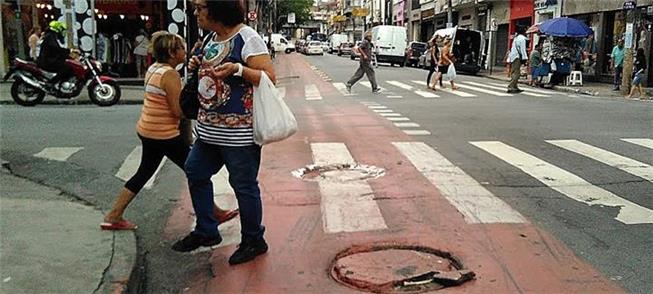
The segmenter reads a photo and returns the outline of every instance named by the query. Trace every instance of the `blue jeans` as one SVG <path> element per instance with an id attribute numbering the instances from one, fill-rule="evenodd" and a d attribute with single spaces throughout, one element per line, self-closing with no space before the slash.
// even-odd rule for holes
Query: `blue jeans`
<path id="1" fill-rule="evenodd" d="M 621 77 L 623 69 L 622 65 L 614 67 L 615 73 L 613 80 L 613 84 L 615 89 L 621 88 L 620 87 L 622 82 L 622 78 Z"/>
<path id="2" fill-rule="evenodd" d="M 261 152 L 261 147 L 257 145 L 242 147 L 227 147 L 208 144 L 198 139 L 195 143 L 185 163 L 185 170 L 191 195 L 193 207 L 197 218 L 194 232 L 203 236 L 212 237 L 219 235 L 217 219 L 213 216 L 213 184 L 210 178 L 219 171 L 225 165 L 229 173 L 229 182 L 234 191 L 238 202 L 240 213 L 242 240 L 263 238 L 265 228 L 262 224 L 262 206 L 257 178 L 260 164 Z"/>

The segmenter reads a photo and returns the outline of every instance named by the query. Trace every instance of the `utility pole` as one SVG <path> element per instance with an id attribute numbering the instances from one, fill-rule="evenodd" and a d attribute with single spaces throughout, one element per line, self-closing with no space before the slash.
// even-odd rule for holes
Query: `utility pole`
<path id="1" fill-rule="evenodd" d="M 4 55 L 5 57 L 5 49 L 1 49 L 2 51 L 2 58 L 0 58 L 0 76 L 4 77 L 6 68 L 5 60 Z M 0 21 L 0 44 L 4 44 L 3 28 L 2 21 Z"/>
<path id="2" fill-rule="evenodd" d="M 18 51 L 17 56 L 22 59 L 26 59 L 25 53 L 24 42 L 25 38 L 24 37 L 24 26 L 22 22 L 21 0 L 17 0 L 16 2 L 17 8 L 15 16 L 15 20 L 17 29 L 17 39 L 18 45 L 17 49 Z"/>
<path id="3" fill-rule="evenodd" d="M 635 47 L 635 41 L 634 18 L 634 9 L 629 9 L 626 13 L 626 41 L 624 46 L 625 50 L 624 63 L 622 71 L 622 77 L 621 92 L 624 96 L 630 93 L 631 82 L 633 69 L 633 59 L 634 53 L 633 47 Z"/>
<path id="4" fill-rule="evenodd" d="M 67 46 L 69 48 L 73 48 L 74 39 L 74 35 L 73 32 L 74 28 L 72 16 L 72 0 L 64 0 L 65 9 L 64 13 L 65 17 L 67 32 L 67 41 L 68 39 Z"/>
<path id="5" fill-rule="evenodd" d="M 449 28 L 453 27 L 453 23 L 452 6 L 452 0 L 447 0 L 448 5 L 447 18 L 447 25 L 446 23 L 447 28 Z"/>
<path id="6" fill-rule="evenodd" d="M 97 34 L 96 29 L 97 27 L 95 11 L 95 0 L 90 0 L 90 8 L 92 24 L 92 28 L 91 31 L 93 43 L 92 54 L 93 57 L 98 58 L 97 55 L 96 48 L 97 50 Z"/>

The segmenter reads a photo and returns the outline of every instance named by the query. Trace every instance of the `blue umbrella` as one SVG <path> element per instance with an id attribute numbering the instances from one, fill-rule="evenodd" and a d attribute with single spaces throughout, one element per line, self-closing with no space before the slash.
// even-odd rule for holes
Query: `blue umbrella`
<path id="1" fill-rule="evenodd" d="M 539 27 L 540 32 L 545 33 L 543 34 L 559 37 L 586 37 L 593 34 L 593 31 L 584 23 L 578 20 L 571 18 L 563 17 L 561 18 L 556 18 L 545 21 L 540 24 Z"/>

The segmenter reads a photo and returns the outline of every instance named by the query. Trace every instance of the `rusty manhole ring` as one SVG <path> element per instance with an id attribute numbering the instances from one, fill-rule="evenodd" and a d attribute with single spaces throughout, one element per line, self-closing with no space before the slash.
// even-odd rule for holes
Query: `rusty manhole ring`
<path id="1" fill-rule="evenodd" d="M 447 287 L 457 286 L 474 279 L 475 273 L 466 269 L 460 260 L 451 253 L 428 247 L 415 245 L 387 244 L 373 244 L 371 245 L 357 245 L 349 248 L 337 254 L 330 267 L 330 276 L 338 282 L 354 289 L 376 293 L 420 293 L 437 290 Z"/>
<path id="2" fill-rule="evenodd" d="M 385 169 L 374 166 L 355 163 L 351 164 L 308 165 L 302 168 L 292 171 L 292 175 L 298 178 L 308 181 L 327 180 L 343 182 L 361 180 L 376 179 L 385 175 Z"/>

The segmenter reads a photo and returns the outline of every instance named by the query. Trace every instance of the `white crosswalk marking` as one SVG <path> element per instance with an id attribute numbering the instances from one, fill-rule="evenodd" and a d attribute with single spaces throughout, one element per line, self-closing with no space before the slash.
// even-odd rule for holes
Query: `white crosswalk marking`
<path id="1" fill-rule="evenodd" d="M 281 87 L 277 87 L 277 89 L 281 98 L 284 99 L 286 98 L 286 87 L 282 86 Z"/>
<path id="2" fill-rule="evenodd" d="M 485 141 L 483 142 L 469 142 L 475 146 L 518 168 L 551 188 L 572 199 L 592 206 L 599 205 L 619 208 L 619 212 L 615 219 L 626 224 L 630 224 L 653 223 L 653 210 L 647 208 L 622 198 L 608 191 L 593 185 L 579 177 L 558 167 L 522 151 L 498 141 Z"/>
<path id="3" fill-rule="evenodd" d="M 449 93 L 462 97 L 467 97 L 465 98 L 472 97 L 477 97 L 477 95 L 476 95 L 458 90 L 452 91 L 451 89 L 447 88 L 441 89 L 443 88 L 437 88 L 438 91 L 441 91 Z M 419 85 L 426 86 L 427 84 L 426 82 L 422 81 L 413 80 L 412 82 Z"/>
<path id="4" fill-rule="evenodd" d="M 390 121 L 409 121 L 410 119 L 406 117 L 387 117 L 386 119 Z"/>
<path id="5" fill-rule="evenodd" d="M 396 125 L 394 126 L 401 128 L 418 127 L 420 127 L 420 125 L 416 123 L 412 122 L 398 122 L 393 124 Z"/>
<path id="6" fill-rule="evenodd" d="M 386 96 L 387 98 L 394 99 L 400 99 L 404 97 L 400 95 L 388 95 L 390 96 Z"/>
<path id="7" fill-rule="evenodd" d="M 63 162 L 79 151 L 83 149 L 83 147 L 47 147 L 40 151 L 32 156 L 58 161 L 62 161 Z"/>
<path id="8" fill-rule="evenodd" d="M 360 82 L 360 84 L 366 87 L 371 89 L 372 87 L 370 82 L 368 81 L 364 81 Z M 380 85 L 376 85 L 383 91 L 387 91 L 387 89 L 383 87 L 380 86 Z"/>
<path id="9" fill-rule="evenodd" d="M 629 173 L 647 180 L 648 181 L 653 182 L 653 167 L 645 163 L 640 162 L 603 149 L 598 148 L 576 140 L 547 140 L 547 142 L 570 151 L 577 153 L 595 160 L 620 169 Z"/>
<path id="10" fill-rule="evenodd" d="M 393 111 L 394 110 L 386 109 L 373 109 L 374 112 L 379 113 L 392 113 Z"/>
<path id="11" fill-rule="evenodd" d="M 136 172 L 140 164 L 140 160 L 142 155 L 142 146 L 136 146 L 125 159 L 122 164 L 115 176 L 127 182 Z M 151 189 L 154 184 L 156 177 L 161 169 L 164 165 L 167 160 L 165 156 L 151 178 L 147 182 L 144 186 L 145 189 Z"/>
<path id="12" fill-rule="evenodd" d="M 371 105 L 369 106 L 368 107 L 368 108 L 373 109 L 387 109 L 387 106 L 377 105 Z"/>
<path id="13" fill-rule="evenodd" d="M 471 177 L 432 148 L 421 142 L 393 142 L 392 144 L 420 171 L 427 180 L 437 187 L 446 199 L 461 212 L 468 223 L 522 223 L 526 222 L 523 216 L 482 186 Z"/>
<path id="14" fill-rule="evenodd" d="M 319 91 L 319 90 L 315 84 L 308 84 L 306 85 L 305 86 L 305 92 L 306 100 L 322 100 L 322 97 Z"/>
<path id="15" fill-rule="evenodd" d="M 407 90 L 409 90 L 409 91 L 413 89 L 413 87 L 411 86 L 398 81 L 386 81 L 386 83 L 390 84 L 397 87 Z"/>
<path id="16" fill-rule="evenodd" d="M 353 180 L 341 181 L 326 177 L 318 181 L 321 194 L 321 208 L 325 233 L 353 232 L 386 229 L 387 226 L 373 195 L 373 190 L 365 180 Z M 341 164 L 354 164 L 355 162 L 346 146 L 341 143 L 312 143 L 311 147 L 313 155 L 314 164 L 318 165 Z"/>
<path id="17" fill-rule="evenodd" d="M 430 92 L 423 91 L 417 90 L 413 92 L 414 93 L 425 98 L 436 98 L 441 97 L 437 95 Z"/>
<path id="18" fill-rule="evenodd" d="M 481 83 L 474 82 L 468 81 L 463 82 L 463 83 L 476 86 L 490 88 L 488 89 L 501 90 L 505 90 L 508 88 L 504 88 L 496 86 L 488 85 Z M 550 97 L 547 95 L 535 93 L 531 93 L 529 90 L 524 90 L 521 94 L 529 96 L 540 97 Z"/>
<path id="19" fill-rule="evenodd" d="M 398 113 L 397 113 L 377 113 L 381 116 L 386 117 L 398 117 L 402 115 Z"/>
<path id="20" fill-rule="evenodd" d="M 404 130 L 402 131 L 408 135 L 413 135 L 417 136 L 418 135 L 430 135 L 431 133 L 429 131 L 425 130 Z"/>
<path id="21" fill-rule="evenodd" d="M 524 88 L 526 89 L 521 89 L 528 92 L 532 92 L 537 93 L 548 95 L 553 95 L 558 94 L 555 92 L 538 89 L 532 88 Z M 488 83 L 495 86 L 503 87 L 501 88 L 506 89 L 507 89 L 508 85 L 509 84 L 495 83 Z"/>
<path id="22" fill-rule="evenodd" d="M 356 94 L 347 92 L 345 83 L 340 82 L 336 82 L 331 84 L 342 94 L 345 96 L 355 96 Z"/>
<path id="23" fill-rule="evenodd" d="M 512 94 L 511 94 L 503 92 L 498 92 L 481 88 L 463 84 L 459 83 L 457 83 L 457 86 L 460 88 L 470 89 L 475 91 L 502 97 L 510 97 L 514 95 Z"/>
<path id="24" fill-rule="evenodd" d="M 651 149 L 653 149 L 653 139 L 639 138 L 634 138 L 630 139 L 621 139 L 624 141 L 634 144 Z"/>

